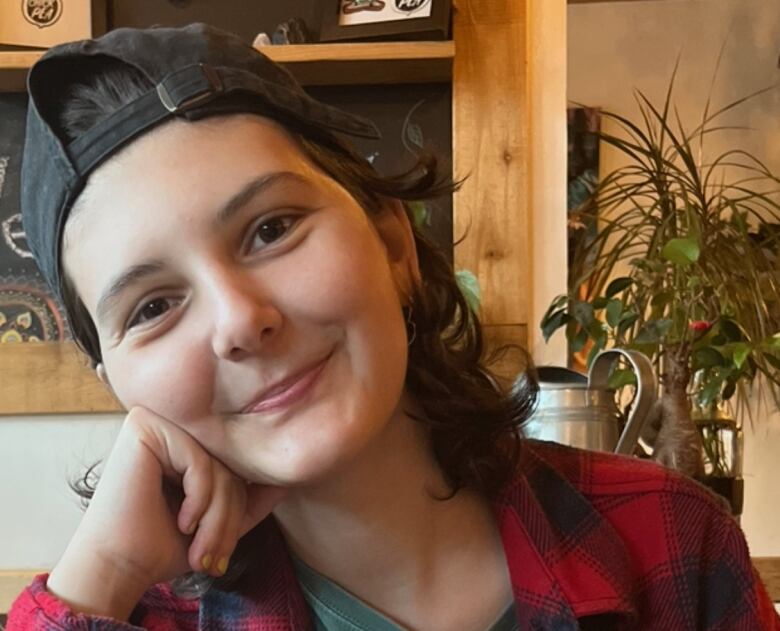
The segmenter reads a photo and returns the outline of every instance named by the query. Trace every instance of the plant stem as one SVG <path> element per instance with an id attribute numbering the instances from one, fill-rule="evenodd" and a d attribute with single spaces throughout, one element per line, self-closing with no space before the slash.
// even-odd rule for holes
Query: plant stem
<path id="1" fill-rule="evenodd" d="M 690 378 L 689 361 L 690 350 L 687 342 L 669 348 L 661 378 L 663 389 L 661 403 L 662 423 L 655 445 L 653 458 L 658 462 L 689 476 L 693 476 L 703 472 L 701 436 L 691 418 L 691 412 L 687 392 L 687 386 Z"/>

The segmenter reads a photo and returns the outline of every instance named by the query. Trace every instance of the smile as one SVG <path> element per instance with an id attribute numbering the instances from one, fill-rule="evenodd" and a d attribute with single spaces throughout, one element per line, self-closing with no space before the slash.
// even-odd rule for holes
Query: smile
<path id="1" fill-rule="evenodd" d="M 288 406 L 300 400 L 310 392 L 331 356 L 329 355 L 322 361 L 287 380 L 281 385 L 272 387 L 270 393 L 265 394 L 242 412 L 246 414 L 264 412 Z"/>

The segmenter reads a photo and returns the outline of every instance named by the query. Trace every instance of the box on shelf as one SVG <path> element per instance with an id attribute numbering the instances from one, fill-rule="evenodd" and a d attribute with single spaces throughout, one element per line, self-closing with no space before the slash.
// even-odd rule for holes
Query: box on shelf
<path id="1" fill-rule="evenodd" d="M 105 32 L 106 18 L 105 0 L 1 0 L 0 5 L 0 46 L 5 45 L 47 48 L 63 42 L 93 37 Z"/>

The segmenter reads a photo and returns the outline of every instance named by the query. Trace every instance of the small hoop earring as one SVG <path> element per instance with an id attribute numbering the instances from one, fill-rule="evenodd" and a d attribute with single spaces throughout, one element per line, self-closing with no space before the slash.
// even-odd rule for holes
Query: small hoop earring
<path id="1" fill-rule="evenodd" d="M 406 318 L 408 341 L 408 345 L 410 348 L 416 338 L 416 325 L 413 318 L 413 309 L 411 304 L 406 307 Z"/>

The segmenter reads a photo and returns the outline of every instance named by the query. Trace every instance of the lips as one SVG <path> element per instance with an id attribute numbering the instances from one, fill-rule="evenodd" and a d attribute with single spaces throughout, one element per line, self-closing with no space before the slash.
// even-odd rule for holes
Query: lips
<path id="1" fill-rule="evenodd" d="M 316 380 L 330 357 L 330 353 L 328 356 L 279 381 L 272 385 L 255 398 L 247 407 L 242 410 L 244 414 L 264 411 L 289 404 L 299 399 L 309 390 Z"/>

